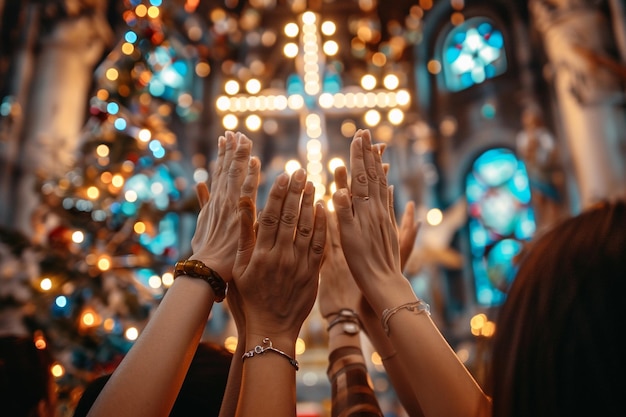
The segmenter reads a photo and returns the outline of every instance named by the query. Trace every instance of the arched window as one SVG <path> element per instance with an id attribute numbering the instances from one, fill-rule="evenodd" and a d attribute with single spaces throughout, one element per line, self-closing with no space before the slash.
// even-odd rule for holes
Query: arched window
<path id="1" fill-rule="evenodd" d="M 471 170 L 466 178 L 466 195 L 469 213 L 469 231 L 472 265 L 475 282 L 476 299 L 479 305 L 488 307 L 500 305 L 505 300 L 506 292 L 516 273 L 515 256 L 519 254 L 525 241 L 530 240 L 535 231 L 534 213 L 530 204 L 531 194 L 525 165 L 514 154 L 511 150 L 503 148 L 495 148 L 486 151 L 475 160 Z"/>
<path id="2" fill-rule="evenodd" d="M 442 56 L 445 84 L 450 91 L 459 91 L 481 83 L 505 72 L 507 68 L 507 63 L 502 32 L 494 27 L 493 23 L 485 18 L 480 17 L 470 19 L 453 29 L 447 36 L 443 44 Z"/>

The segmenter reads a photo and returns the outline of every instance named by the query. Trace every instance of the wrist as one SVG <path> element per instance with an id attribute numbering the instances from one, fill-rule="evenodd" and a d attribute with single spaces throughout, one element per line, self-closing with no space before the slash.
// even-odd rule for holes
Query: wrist
<path id="1" fill-rule="evenodd" d="M 343 308 L 325 316 L 327 323 L 327 331 L 329 332 L 337 327 L 341 329 L 346 335 L 354 335 L 359 333 L 362 327 L 362 324 L 358 314 L 353 309 Z"/>
<path id="2" fill-rule="evenodd" d="M 225 282 L 229 282 L 232 278 L 232 266 L 224 266 L 224 260 L 216 259 L 210 256 L 203 256 L 199 254 L 193 254 L 187 259 L 191 260 L 195 260 L 199 261 L 203 263 L 212 270 L 216 272 Z"/>
<path id="3" fill-rule="evenodd" d="M 206 282 L 214 292 L 214 301 L 219 303 L 225 299 L 226 294 L 227 284 L 217 272 L 205 264 L 201 261 L 192 259 L 185 259 L 177 262 L 174 267 L 174 278 L 185 277 L 202 280 Z"/>

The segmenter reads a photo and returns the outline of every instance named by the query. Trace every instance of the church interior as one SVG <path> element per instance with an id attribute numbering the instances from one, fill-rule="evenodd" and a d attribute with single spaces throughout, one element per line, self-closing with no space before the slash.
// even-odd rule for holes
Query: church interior
<path id="1" fill-rule="evenodd" d="M 349 164 L 349 144 L 357 129 L 369 129 L 375 142 L 386 144 L 385 159 L 398 216 L 409 200 L 415 202 L 420 229 L 404 272 L 419 297 L 430 303 L 433 318 L 460 359 L 480 382 L 488 365 L 495 318 L 516 272 L 516 261 L 537 236 L 556 222 L 603 201 L 626 196 L 626 4 L 619 0 L 195 0 L 0 0 L 0 334 L 30 334 L 53 351 L 59 416 L 69 416 L 87 382 L 114 369 L 136 339 L 171 284 L 173 263 L 188 256 L 199 209 L 193 185 L 210 179 L 219 136 L 226 131 L 243 131 L 253 142 L 253 152 L 263 163 L 258 201 L 261 208 L 276 175 L 302 167 L 315 185 L 316 199 L 331 199 L 334 167 Z M 327 416 L 330 408 L 325 323 L 314 306 L 296 345 L 301 368 L 297 375 L 298 416 Z M 376 352 L 364 337 L 372 384 L 387 416 L 404 416 Z M 203 338 L 235 350 L 237 334 L 226 303 L 214 305 Z"/>

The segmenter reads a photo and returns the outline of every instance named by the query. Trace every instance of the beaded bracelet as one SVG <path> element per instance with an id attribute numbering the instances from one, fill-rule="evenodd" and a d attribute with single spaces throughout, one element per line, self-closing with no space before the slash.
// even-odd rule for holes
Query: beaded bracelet
<path id="1" fill-rule="evenodd" d="M 242 361 L 250 357 L 257 355 L 263 354 L 268 351 L 274 352 L 286 358 L 293 367 L 298 371 L 299 369 L 299 364 L 297 360 L 291 357 L 286 353 L 272 346 L 272 342 L 267 336 L 261 341 L 265 345 L 270 345 L 266 347 L 259 345 L 255 346 L 251 351 L 245 352 L 242 356 Z"/>
<path id="2" fill-rule="evenodd" d="M 430 315 L 430 307 L 427 303 L 422 300 L 418 299 L 418 301 L 404 304 L 391 309 L 385 309 L 382 314 L 381 319 L 382 326 L 387 336 L 389 336 L 390 330 L 388 322 L 391 316 L 403 309 L 406 309 L 417 314 L 424 313 Z"/>
<path id="3" fill-rule="evenodd" d="M 218 273 L 204 264 L 202 261 L 196 260 L 184 260 L 176 263 L 174 270 L 174 278 L 183 275 L 195 278 L 203 279 L 205 281 L 211 286 L 215 294 L 215 301 L 219 303 L 225 299 L 227 285 Z"/>

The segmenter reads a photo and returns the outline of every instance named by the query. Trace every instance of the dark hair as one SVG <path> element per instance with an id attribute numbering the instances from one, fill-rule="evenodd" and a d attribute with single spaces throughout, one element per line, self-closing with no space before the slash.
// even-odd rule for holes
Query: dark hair
<path id="1" fill-rule="evenodd" d="M 9 417 L 22 417 L 38 415 L 38 404 L 43 400 L 50 405 L 53 400 L 50 396 L 50 385 L 52 381 L 50 370 L 53 360 L 48 348 L 38 349 L 35 345 L 33 338 L 16 336 L 2 336 L 0 340 L 0 393 L 1 415 Z"/>
<path id="2" fill-rule="evenodd" d="M 171 417 L 186 417 L 194 415 L 201 415 L 209 417 L 218 416 L 224 394 L 232 357 L 232 353 L 222 346 L 209 342 L 202 342 L 198 346 L 176 401 L 169 415 Z M 88 385 L 82 395 L 74 411 L 73 417 L 85 417 L 111 375 L 109 374 L 97 378 Z"/>
<path id="3" fill-rule="evenodd" d="M 623 379 L 626 374 L 626 360 L 621 339 L 626 320 L 626 206 L 623 201 L 602 203 L 572 218 L 566 220 L 538 239 L 521 263 L 519 271 L 499 315 L 493 348 L 491 380 L 494 417 L 528 417 L 613 416 L 623 414 Z"/>

